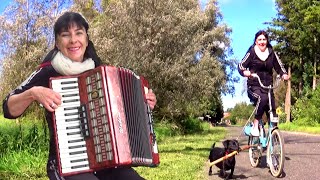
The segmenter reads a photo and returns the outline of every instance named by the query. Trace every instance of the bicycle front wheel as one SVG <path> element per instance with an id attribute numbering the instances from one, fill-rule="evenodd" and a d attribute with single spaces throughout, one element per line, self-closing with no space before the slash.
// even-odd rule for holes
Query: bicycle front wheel
<path id="1" fill-rule="evenodd" d="M 279 177 L 283 172 L 285 156 L 284 149 L 284 141 L 279 130 L 277 129 L 276 129 L 272 131 L 270 139 L 268 144 L 267 153 L 267 162 L 270 168 L 271 174 L 275 177 Z"/>

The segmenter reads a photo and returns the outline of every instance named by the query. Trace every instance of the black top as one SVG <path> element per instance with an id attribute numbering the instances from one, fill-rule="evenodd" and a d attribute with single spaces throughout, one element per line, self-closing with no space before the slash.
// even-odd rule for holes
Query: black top
<path id="1" fill-rule="evenodd" d="M 50 77 L 54 77 L 61 76 L 60 74 L 56 72 L 50 63 L 49 61 L 48 63 L 42 64 L 42 66 L 31 74 L 23 83 L 14 90 L 4 99 L 3 103 L 3 107 L 4 117 L 10 119 L 14 119 L 18 117 L 16 117 L 11 115 L 8 109 L 7 101 L 10 96 L 15 94 L 19 94 L 35 86 L 38 86 L 49 87 L 49 83 Z M 50 142 L 49 159 L 56 159 L 56 146 L 54 141 L 53 130 L 53 124 L 52 119 L 53 113 L 46 110 L 45 114 L 48 125 L 50 136 Z"/>
<path id="2" fill-rule="evenodd" d="M 268 47 L 269 55 L 265 61 L 261 60 L 257 55 L 254 50 L 254 45 L 248 49 L 248 50 L 246 54 L 242 60 L 238 65 L 238 70 L 241 76 L 244 76 L 243 72 L 244 70 L 248 70 L 252 73 L 256 73 L 260 78 L 262 83 L 266 86 L 272 85 L 273 81 L 272 72 L 273 74 L 273 69 L 279 74 L 282 76 L 283 74 L 287 74 L 283 64 L 271 47 Z M 248 86 L 260 86 L 257 78 L 248 78 L 247 83 Z"/>

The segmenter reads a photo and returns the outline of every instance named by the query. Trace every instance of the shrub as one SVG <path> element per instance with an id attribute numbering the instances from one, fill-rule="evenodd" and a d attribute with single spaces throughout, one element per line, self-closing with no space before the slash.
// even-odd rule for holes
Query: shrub
<path id="1" fill-rule="evenodd" d="M 318 107 L 320 107 L 320 88 L 318 88 L 314 91 L 308 92 L 308 94 L 297 100 L 295 104 L 292 109 L 292 115 L 294 123 L 298 125 L 302 125 L 313 126 L 320 123 L 320 112 Z"/>

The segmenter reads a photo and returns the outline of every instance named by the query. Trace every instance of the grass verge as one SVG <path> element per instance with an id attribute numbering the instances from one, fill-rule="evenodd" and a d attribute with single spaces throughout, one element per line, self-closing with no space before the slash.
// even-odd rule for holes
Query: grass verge
<path id="1" fill-rule="evenodd" d="M 225 137 L 226 133 L 225 129 L 221 127 L 216 127 L 204 131 L 200 133 L 190 135 L 169 137 L 165 139 L 160 143 L 159 142 L 160 163 L 159 167 L 155 168 L 151 168 L 141 167 L 135 168 L 143 177 L 149 180 L 162 180 L 166 179 L 175 180 L 196 180 L 205 179 L 204 175 L 206 174 L 203 168 L 205 166 L 205 162 L 207 161 L 210 149 L 213 143 L 219 141 Z"/>
<path id="2" fill-rule="evenodd" d="M 222 127 L 209 128 L 209 124 L 205 123 L 196 124 L 196 128 L 201 126 L 202 131 L 189 131 L 193 133 L 186 135 L 182 135 L 177 126 L 167 123 L 162 123 L 155 126 L 156 133 L 158 140 L 158 149 L 160 156 L 160 165 L 154 168 L 144 167 L 137 167 L 135 168 L 140 175 L 149 180 L 162 180 L 166 179 L 175 180 L 196 180 L 205 179 L 206 172 L 203 171 L 206 164 L 210 149 L 213 143 L 219 141 L 225 137 L 227 131 Z M 47 144 L 43 143 L 35 143 L 46 137 L 41 133 L 41 121 L 38 129 L 28 123 L 21 126 L 14 121 L 4 119 L 0 115 L 0 133 L 9 137 L 0 137 L 0 180 L 47 180 L 46 174 L 47 148 Z M 21 141 L 25 143 L 20 143 L 16 148 L 17 141 Z M 40 133 L 31 133 L 35 130 Z M 35 120 L 33 123 L 38 124 Z"/>
<path id="3" fill-rule="evenodd" d="M 279 126 L 280 129 L 285 131 L 300 132 L 312 134 L 320 134 L 320 125 L 314 126 L 310 127 L 312 126 L 305 126 L 297 125 L 293 123 L 283 123 L 279 124 Z"/>

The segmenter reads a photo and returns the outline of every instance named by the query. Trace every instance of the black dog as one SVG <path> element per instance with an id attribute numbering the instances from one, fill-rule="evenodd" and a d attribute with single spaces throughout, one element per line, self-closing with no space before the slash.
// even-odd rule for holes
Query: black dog
<path id="1" fill-rule="evenodd" d="M 224 140 L 223 143 L 224 148 L 215 147 L 215 143 L 214 143 L 210 152 L 209 158 L 210 162 L 212 162 L 218 159 L 227 155 L 228 154 L 233 152 L 234 151 L 240 151 L 240 147 L 238 141 L 236 140 Z M 215 164 L 220 170 L 219 176 L 227 179 L 231 179 L 233 175 L 236 162 L 235 156 L 232 156 L 227 159 L 223 160 L 223 161 L 216 164 Z M 212 175 L 212 166 L 210 166 L 209 171 L 209 175 Z M 230 174 L 228 176 L 226 173 L 227 170 L 231 170 Z"/>

